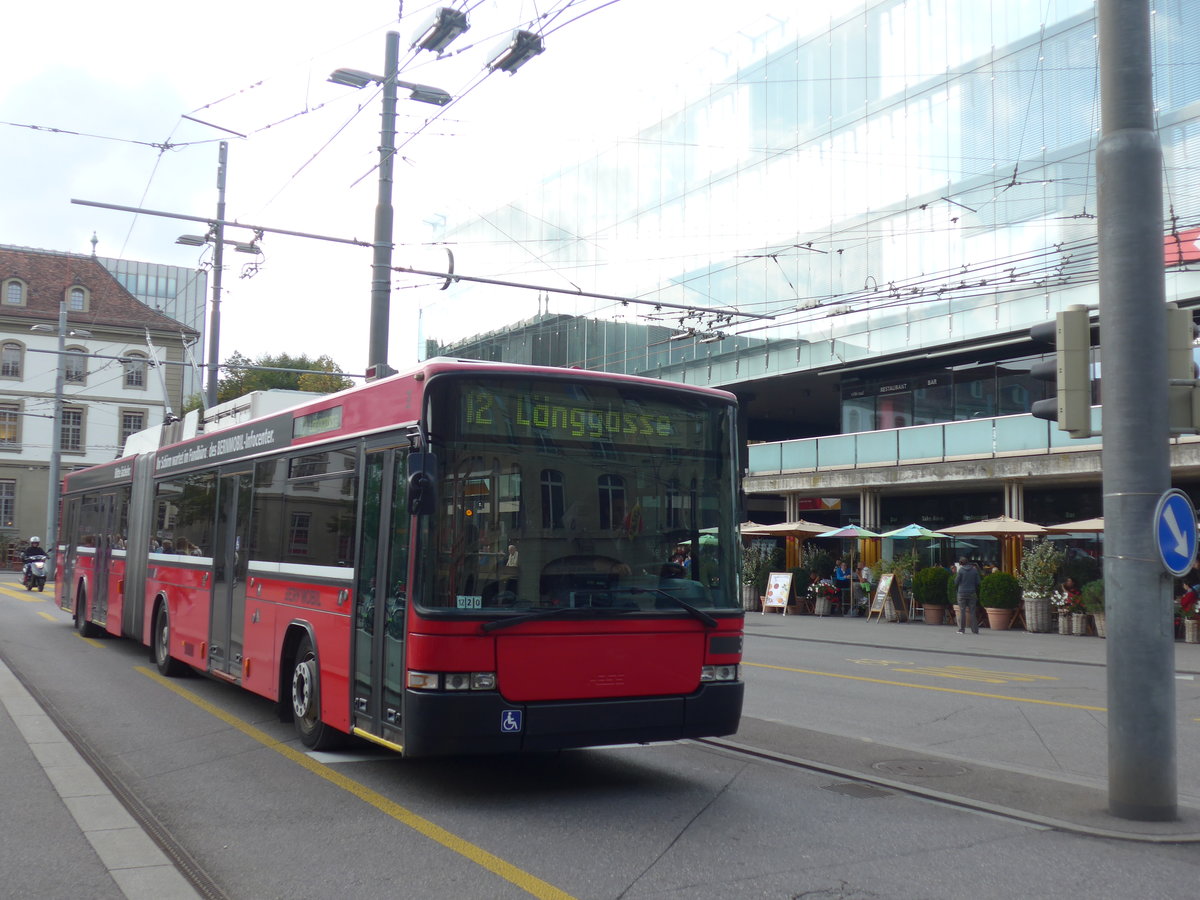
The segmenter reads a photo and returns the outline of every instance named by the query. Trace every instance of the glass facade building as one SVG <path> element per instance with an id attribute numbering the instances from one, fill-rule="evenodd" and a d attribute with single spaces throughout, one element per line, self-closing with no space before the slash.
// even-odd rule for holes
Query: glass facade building
<path id="1" fill-rule="evenodd" d="M 780 441 L 1026 413 L 1043 388 L 1029 377 L 1029 364 L 1045 350 L 1030 344 L 1027 330 L 1069 304 L 1097 305 L 1096 150 L 1100 127 L 1096 8 L 1092 0 L 869 0 L 792 5 L 743 22 L 731 10 L 728 38 L 706 49 L 687 84 L 663 91 L 660 118 L 590 157 L 570 162 L 513 202 L 478 219 L 446 222 L 445 241 L 472 245 L 476 267 L 517 282 L 529 268 L 530 250 L 577 289 L 633 298 L 631 305 L 577 296 L 553 299 L 556 314 L 579 317 L 574 329 L 597 336 L 552 361 L 730 388 L 743 396 L 753 440 Z M 1156 114 L 1164 158 L 1165 236 L 1200 225 L 1200 0 L 1153 0 L 1152 6 Z M 464 317 L 460 311 L 473 295 L 461 293 L 424 306 L 423 319 L 430 352 L 474 356 L 483 339 L 462 329 L 484 327 L 493 358 L 505 358 L 495 336 L 506 332 L 512 348 L 529 339 L 538 322 L 505 323 L 502 308 Z M 1196 272 L 1168 268 L 1167 299 L 1189 305 L 1200 293 Z M 603 340 L 606 320 L 642 323 L 643 339 Z"/>

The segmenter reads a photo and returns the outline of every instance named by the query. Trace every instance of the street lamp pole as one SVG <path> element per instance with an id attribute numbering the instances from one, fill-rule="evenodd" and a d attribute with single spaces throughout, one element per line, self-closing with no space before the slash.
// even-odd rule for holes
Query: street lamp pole
<path id="1" fill-rule="evenodd" d="M 396 123 L 397 87 L 396 79 L 397 75 L 400 37 L 398 32 L 389 31 L 386 36 L 384 77 L 382 95 L 381 129 L 378 195 L 374 226 L 368 367 L 368 371 L 375 379 L 391 374 L 387 361 L 389 337 L 394 211 L 392 202 Z"/>
<path id="2" fill-rule="evenodd" d="M 437 87 L 398 80 L 399 33 L 389 31 L 386 36 L 385 73 L 381 76 L 355 69 L 340 68 L 331 73 L 329 82 L 360 88 L 372 82 L 382 85 L 381 128 L 378 197 L 375 214 L 372 271 L 370 324 L 367 377 L 370 381 L 392 373 L 387 363 L 391 290 L 391 271 L 394 211 L 392 201 L 397 107 L 397 88 L 408 89 L 412 100 L 442 106 L 451 102 L 451 95 Z"/>
<path id="3" fill-rule="evenodd" d="M 63 412 L 65 343 L 67 331 L 67 306 L 64 298 L 60 303 L 57 333 L 57 360 L 55 382 L 49 475 L 47 522 L 44 547 L 48 548 L 47 577 L 53 581 L 57 567 L 58 528 L 60 497 L 61 442 Z"/>
<path id="4" fill-rule="evenodd" d="M 220 307 L 222 284 L 225 207 L 225 191 L 228 142 L 222 141 L 219 145 L 219 155 L 217 185 L 218 191 L 218 201 L 216 222 L 213 226 L 213 288 L 209 324 L 208 371 L 205 407 L 210 408 L 216 405 L 219 373 L 219 351 Z"/>

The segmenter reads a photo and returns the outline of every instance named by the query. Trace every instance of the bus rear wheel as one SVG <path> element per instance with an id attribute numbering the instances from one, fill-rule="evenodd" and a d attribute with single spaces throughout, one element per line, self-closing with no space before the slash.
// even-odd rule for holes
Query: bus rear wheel
<path id="1" fill-rule="evenodd" d="M 100 628 L 86 619 L 86 594 L 81 587 L 78 595 L 74 615 L 74 624 L 79 636 L 86 638 L 96 638 L 100 633 Z"/>
<path id="2" fill-rule="evenodd" d="M 321 721 L 321 693 L 318 661 L 310 637 L 305 634 L 297 648 L 292 677 L 292 707 L 294 728 L 302 745 L 312 750 L 329 750 L 336 749 L 344 744 L 345 735 Z"/>
<path id="3" fill-rule="evenodd" d="M 152 639 L 152 649 L 151 656 L 159 673 L 166 677 L 177 677 L 186 673 L 185 665 L 170 656 L 170 627 L 169 616 L 165 602 L 158 608 L 155 615 Z"/>

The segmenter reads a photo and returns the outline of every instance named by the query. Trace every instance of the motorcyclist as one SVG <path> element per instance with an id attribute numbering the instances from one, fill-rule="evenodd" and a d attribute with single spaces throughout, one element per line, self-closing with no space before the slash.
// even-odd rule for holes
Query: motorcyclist
<path id="1" fill-rule="evenodd" d="M 32 558 L 46 558 L 46 552 L 40 543 L 40 537 L 34 536 L 30 538 L 29 544 L 23 552 L 23 562 L 27 562 Z"/>

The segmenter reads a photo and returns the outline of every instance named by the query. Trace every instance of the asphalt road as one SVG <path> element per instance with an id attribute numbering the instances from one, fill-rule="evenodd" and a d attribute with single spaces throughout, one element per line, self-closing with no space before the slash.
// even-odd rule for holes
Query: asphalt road
<path id="1" fill-rule="evenodd" d="M 517 758 L 408 761 L 366 747 L 337 756 L 304 754 L 267 702 L 206 678 L 160 679 L 140 647 L 121 640 L 79 638 L 47 595 L 28 595 L 0 581 L 0 656 L 186 853 L 224 896 L 232 898 L 741 898 L 945 898 L 1194 896 L 1200 865 L 1195 845 L 1148 845 L 1069 834 L 694 743 L 613 748 Z M 1102 673 L 1088 665 L 1008 660 L 927 651 L 881 652 L 876 631 L 861 647 L 771 631 L 755 622 L 747 642 L 747 732 L 829 737 L 795 745 L 795 750 L 836 756 L 852 743 L 915 749 L 946 759 L 987 759 L 1067 779 L 1096 780 L 1093 759 L 1103 748 Z M 0 847 L 9 828 L 48 827 L 44 790 L 34 806 L 9 793 L 0 826 Z M 28 860 L 23 885 L 52 877 L 53 862 Z M 80 885 L 68 895 L 58 894 L 58 882 L 38 896 L 109 896 L 100 886 Z M 64 840 L 60 852 L 86 852 Z"/>

